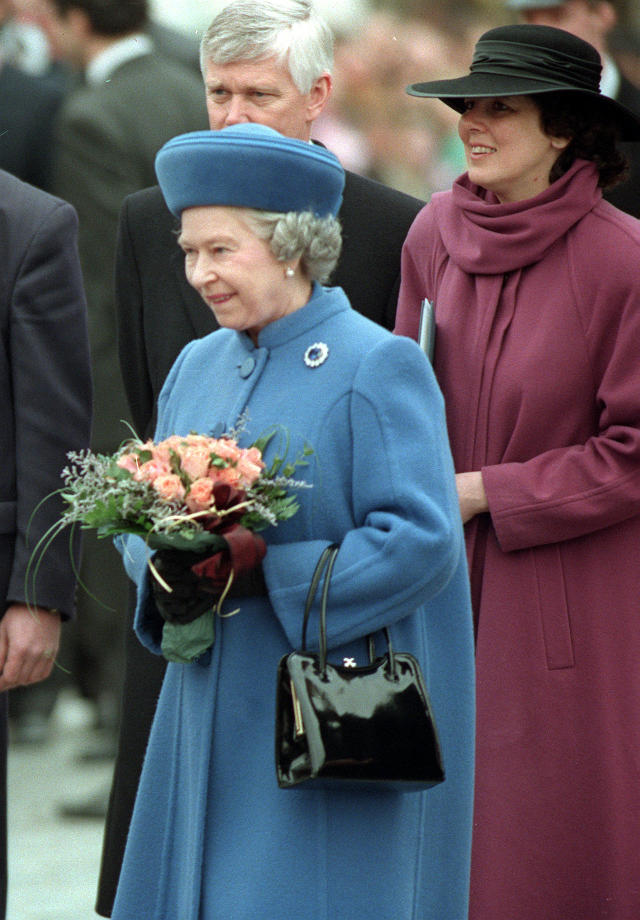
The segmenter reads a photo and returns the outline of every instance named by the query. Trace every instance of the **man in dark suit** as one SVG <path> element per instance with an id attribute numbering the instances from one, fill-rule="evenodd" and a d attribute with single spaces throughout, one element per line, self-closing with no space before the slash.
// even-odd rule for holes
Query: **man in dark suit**
<path id="1" fill-rule="evenodd" d="M 0 623 L 0 917 L 4 918 L 6 898 L 6 690 L 40 681 L 49 676 L 58 649 L 61 619 L 70 618 L 74 607 L 75 570 L 65 533 L 50 545 L 42 557 L 35 580 L 26 585 L 30 556 L 39 540 L 61 515 L 61 501 L 55 497 L 39 505 L 46 496 L 59 489 L 67 452 L 88 447 L 91 416 L 91 389 L 85 301 L 77 252 L 77 219 L 72 207 L 0 170 L 0 304 L 3 347 L 0 353 L 1 420 L 0 429 L 0 585 L 3 601 Z"/>
<path id="2" fill-rule="evenodd" d="M 216 16 L 202 41 L 202 57 L 210 128 L 217 130 L 234 123 L 259 121 L 287 135 L 309 141 L 314 121 L 326 106 L 332 87 L 332 36 L 326 24 L 315 14 L 308 0 L 281 0 L 276 4 L 254 0 L 235 0 Z M 212 312 L 186 282 L 182 256 L 176 242 L 175 225 L 157 186 L 127 198 L 121 216 L 116 278 L 121 366 L 134 424 L 140 435 L 152 433 L 156 400 L 167 373 L 181 348 L 193 338 L 204 335 L 217 328 Z M 399 282 L 401 248 L 408 229 L 423 203 L 363 177 L 348 172 L 340 218 L 343 230 L 343 250 L 332 283 L 343 287 L 355 309 L 388 328 L 393 328 Z M 128 648 L 119 746 L 105 837 L 97 912 L 107 917 L 110 913 L 147 738 L 164 669 L 162 661 L 147 653 L 131 633 Z"/>
<path id="3" fill-rule="evenodd" d="M 0 168 L 37 187 L 49 191 L 51 186 L 52 133 L 56 112 L 63 99 L 66 83 L 63 73 L 52 64 L 47 40 L 41 29 L 34 23 L 19 16 L 12 0 L 0 0 Z"/>
<path id="4" fill-rule="evenodd" d="M 51 0 L 42 21 L 59 55 L 82 75 L 84 81 L 69 92 L 58 113 L 55 134 L 53 191 L 76 207 L 80 222 L 79 249 L 87 297 L 95 402 L 92 448 L 101 453 L 113 452 L 130 433 L 121 421 L 130 417 L 118 366 L 113 278 L 119 209 L 125 196 L 155 182 L 154 161 L 157 150 L 173 135 L 207 126 L 200 81 L 194 71 L 157 53 L 149 33 L 148 0 Z M 123 668 L 124 618 L 129 584 L 113 545 L 88 533 L 84 545 L 80 582 L 88 589 L 79 592 L 75 647 L 66 649 L 80 690 L 94 704 L 97 724 L 105 736 L 104 754 L 113 753 Z"/>
<path id="5" fill-rule="evenodd" d="M 0 168 L 43 190 L 51 190 L 51 168 L 53 141 L 53 126 L 55 117 L 64 95 L 62 87 L 47 79 L 27 73 L 12 65 L 0 61 L 0 98 L 2 102 L 0 109 Z"/>
<path id="6" fill-rule="evenodd" d="M 523 21 L 532 24 L 553 26 L 572 33 L 592 44 L 599 51 L 603 64 L 601 92 L 615 99 L 640 117 L 640 90 L 620 72 L 608 49 L 607 40 L 618 20 L 618 8 L 622 6 L 622 0 L 507 0 L 506 7 L 518 11 Z M 605 198 L 620 209 L 640 219 L 640 143 L 621 143 L 620 148 L 628 158 L 630 169 L 629 177 L 625 182 L 605 192 Z"/>

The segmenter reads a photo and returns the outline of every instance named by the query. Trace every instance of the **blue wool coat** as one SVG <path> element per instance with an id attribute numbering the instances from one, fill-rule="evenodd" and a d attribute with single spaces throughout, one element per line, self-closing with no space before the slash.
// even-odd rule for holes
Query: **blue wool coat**
<path id="1" fill-rule="evenodd" d="M 301 474 L 313 487 L 299 492 L 300 510 L 292 519 L 264 532 L 268 547 L 263 567 L 270 597 L 241 599 L 239 614 L 218 621 L 212 655 L 203 662 L 168 666 L 146 757 L 113 914 L 114 920 L 277 920 L 330 920 L 359 917 L 380 920 L 458 920 L 466 919 L 471 827 L 474 723 L 472 622 L 460 519 L 441 396 L 427 361 L 415 343 L 395 337 L 351 310 L 342 290 L 316 287 L 308 305 L 264 328 L 256 348 L 248 336 L 224 329 L 189 344 L 180 355 L 160 395 L 158 439 L 173 433 L 229 431 L 244 411 L 249 416 L 243 442 L 249 443 L 277 423 L 285 430 L 291 459 L 309 444 L 314 452 Z M 332 660 L 366 660 L 364 636 L 389 624 L 396 649 L 414 652 L 422 665 L 439 728 L 447 778 L 443 784 L 425 792 L 404 794 L 388 790 L 278 789 L 274 766 L 275 675 L 279 658 L 300 644 L 302 611 L 311 575 L 323 548 L 332 541 L 341 544 L 331 587 L 328 626 Z M 144 644 L 158 652 L 162 623 L 150 598 L 141 541 L 129 539 L 124 560 L 140 586 L 136 628 Z M 304 362 L 305 351 L 316 342 L 328 345 L 328 359 L 313 369 Z"/>

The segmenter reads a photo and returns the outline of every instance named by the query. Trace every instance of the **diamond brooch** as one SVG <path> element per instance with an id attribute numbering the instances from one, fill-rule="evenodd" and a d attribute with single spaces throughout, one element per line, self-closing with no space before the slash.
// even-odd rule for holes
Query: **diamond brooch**
<path id="1" fill-rule="evenodd" d="M 307 348 L 304 354 L 304 363 L 311 368 L 316 368 L 323 364 L 327 360 L 329 353 L 329 348 L 325 343 L 317 342 Z"/>

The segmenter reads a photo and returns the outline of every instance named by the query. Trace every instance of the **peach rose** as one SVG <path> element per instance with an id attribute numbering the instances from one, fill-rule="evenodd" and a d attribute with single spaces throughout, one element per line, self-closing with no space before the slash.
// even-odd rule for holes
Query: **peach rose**
<path id="1" fill-rule="evenodd" d="M 260 451 L 256 448 L 251 448 L 244 451 L 237 464 L 237 469 L 244 486 L 251 486 L 259 477 L 265 465 L 262 461 Z"/>
<path id="2" fill-rule="evenodd" d="M 168 469 L 170 469 L 170 452 L 168 447 L 162 443 L 151 448 L 152 460 L 162 464 Z"/>
<path id="3" fill-rule="evenodd" d="M 231 441 L 223 438 L 224 439 L 216 439 L 212 448 L 214 453 L 222 459 L 227 460 L 232 463 L 237 462 L 241 455 L 242 451 Z"/>
<path id="4" fill-rule="evenodd" d="M 207 478 L 199 478 L 192 483 L 186 498 L 186 504 L 190 511 L 194 512 L 207 510 L 211 508 L 214 482 Z"/>
<path id="5" fill-rule="evenodd" d="M 205 435 L 192 433 L 182 439 L 186 445 L 196 447 L 204 447 L 211 448 L 215 440 Z"/>
<path id="6" fill-rule="evenodd" d="M 140 465 L 134 475 L 135 481 L 146 481 L 152 483 L 159 477 L 164 476 L 170 473 L 170 467 L 168 463 L 158 459 L 152 459 Z"/>
<path id="7" fill-rule="evenodd" d="M 184 440 L 181 436 L 173 435 L 156 444 L 150 443 L 147 448 L 151 451 L 153 458 L 170 465 L 171 451 L 178 453 Z"/>
<path id="8" fill-rule="evenodd" d="M 179 502 L 184 500 L 185 496 L 185 488 L 179 476 L 168 472 L 167 474 L 158 476 L 153 482 L 153 487 L 158 494 L 160 498 L 168 502 L 171 501 Z"/>
<path id="9" fill-rule="evenodd" d="M 188 475 L 191 480 L 195 481 L 206 477 L 210 464 L 210 448 L 204 445 L 190 445 L 182 450 L 180 459 L 182 470 Z"/>
<path id="10" fill-rule="evenodd" d="M 222 469 L 212 468 L 208 475 L 212 484 L 219 483 L 224 483 L 236 488 L 241 485 L 241 479 L 239 471 L 234 466 Z"/>
<path id="11" fill-rule="evenodd" d="M 138 471 L 139 466 L 139 462 L 136 454 L 123 454 L 117 461 L 117 465 L 121 468 L 127 471 L 133 475 Z"/>

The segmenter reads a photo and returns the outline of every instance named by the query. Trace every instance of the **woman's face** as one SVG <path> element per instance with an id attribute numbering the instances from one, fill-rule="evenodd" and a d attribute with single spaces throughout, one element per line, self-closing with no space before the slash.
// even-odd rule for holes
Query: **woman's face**
<path id="1" fill-rule="evenodd" d="M 186 209 L 182 215 L 182 225 L 178 241 L 185 254 L 185 266 L 187 281 L 195 288 L 212 310 L 220 326 L 248 332 L 256 343 L 259 331 L 275 320 L 303 306 L 309 298 L 310 284 L 302 275 L 296 263 L 285 263 L 277 261 L 267 242 L 256 236 L 242 209 L 222 206 L 204 206 Z M 288 264 L 295 268 L 295 275 L 289 278 L 284 275 Z"/>
<path id="2" fill-rule="evenodd" d="M 458 131 L 464 145 L 469 177 L 476 184 L 494 193 L 501 202 L 514 202 L 533 197 L 549 186 L 549 173 L 557 157 L 569 143 L 568 139 L 551 137 L 542 131 L 539 108 L 530 96 L 509 96 L 465 100 L 465 109 L 458 122 Z"/>

